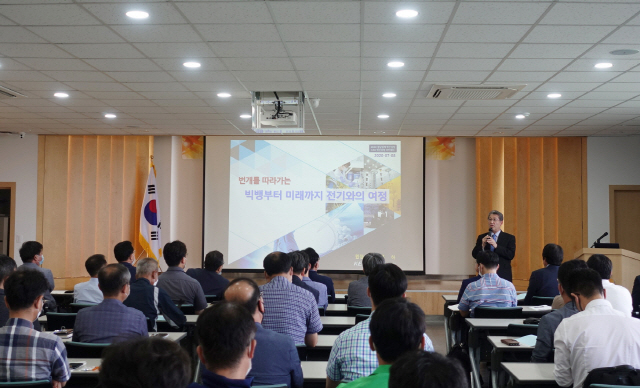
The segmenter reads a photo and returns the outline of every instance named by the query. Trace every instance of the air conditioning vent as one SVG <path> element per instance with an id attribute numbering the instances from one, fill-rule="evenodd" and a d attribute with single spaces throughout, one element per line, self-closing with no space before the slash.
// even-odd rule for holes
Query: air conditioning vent
<path id="1" fill-rule="evenodd" d="M 427 94 L 427 98 L 446 100 L 488 100 L 505 99 L 510 97 L 524 88 L 526 84 L 521 85 L 433 85 L 431 89 Z"/>
<path id="2" fill-rule="evenodd" d="M 15 98 L 27 98 L 27 96 L 9 88 L 0 85 L 0 99 Z"/>

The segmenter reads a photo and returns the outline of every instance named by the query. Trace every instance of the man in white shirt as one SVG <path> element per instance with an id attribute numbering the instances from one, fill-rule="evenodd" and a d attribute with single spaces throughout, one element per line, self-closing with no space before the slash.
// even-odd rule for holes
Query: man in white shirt
<path id="1" fill-rule="evenodd" d="M 570 283 L 571 296 L 579 312 L 572 316 L 562 320 L 554 335 L 555 356 L 554 361 L 555 365 L 554 372 L 556 383 L 564 388 L 573 385 L 574 388 L 581 388 L 589 372 L 596 368 L 629 365 L 640 369 L 640 320 L 632 318 L 613 308 L 610 302 L 604 299 L 605 293 L 602 286 L 602 280 L 598 273 L 591 269 L 580 269 L 573 272 Z"/>
<path id="2" fill-rule="evenodd" d="M 74 286 L 74 303 L 93 304 L 100 304 L 103 300 L 103 294 L 98 285 L 98 273 L 100 269 L 107 265 L 107 263 L 104 255 L 100 254 L 96 254 L 89 257 L 85 262 L 85 267 L 91 278 L 87 282 L 79 283 Z"/>
<path id="3" fill-rule="evenodd" d="M 622 286 L 611 283 L 610 278 L 612 270 L 612 262 L 607 256 L 600 254 L 594 254 L 588 259 L 587 263 L 588 267 L 599 273 L 602 278 L 603 287 L 606 292 L 605 299 L 610 302 L 614 309 L 623 312 L 627 316 L 632 316 L 633 306 L 632 298 L 629 290 Z"/>

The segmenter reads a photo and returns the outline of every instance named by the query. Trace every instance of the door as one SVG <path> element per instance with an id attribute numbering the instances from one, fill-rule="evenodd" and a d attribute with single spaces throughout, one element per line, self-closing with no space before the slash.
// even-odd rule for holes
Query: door
<path id="1" fill-rule="evenodd" d="M 611 241 L 619 244 L 621 249 L 626 249 L 640 254 L 640 185 L 631 185 L 629 186 L 610 186 L 610 221 Z"/>

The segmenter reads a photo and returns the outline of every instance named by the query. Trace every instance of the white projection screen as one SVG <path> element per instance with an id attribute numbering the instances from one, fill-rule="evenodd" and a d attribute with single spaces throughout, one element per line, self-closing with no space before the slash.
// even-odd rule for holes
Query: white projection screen
<path id="1" fill-rule="evenodd" d="M 218 249 L 225 255 L 225 270 L 261 270 L 264 257 L 272 251 L 290 251 L 312 247 L 321 255 L 321 270 L 361 272 L 362 258 L 367 252 L 377 252 L 406 271 L 424 272 L 423 171 L 424 149 L 422 137 L 387 138 L 313 137 L 248 137 L 206 136 L 204 184 L 203 253 Z"/>

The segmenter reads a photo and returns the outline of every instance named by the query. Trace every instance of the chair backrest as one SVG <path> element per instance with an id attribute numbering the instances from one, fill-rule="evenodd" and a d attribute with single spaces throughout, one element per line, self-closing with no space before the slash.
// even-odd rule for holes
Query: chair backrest
<path id="1" fill-rule="evenodd" d="M 361 314 L 357 314 L 355 317 L 355 323 L 357 324 L 369 318 L 370 316 L 371 315 Z"/>
<path id="2" fill-rule="evenodd" d="M 538 325 L 522 324 L 509 324 L 507 328 L 507 336 L 516 336 L 520 337 L 528 335 L 537 335 Z"/>
<path id="3" fill-rule="evenodd" d="M 474 318 L 521 318 L 522 314 L 522 307 L 497 307 L 479 306 L 474 309 Z"/>
<path id="4" fill-rule="evenodd" d="M 97 304 L 90 304 L 74 303 L 70 303 L 70 307 L 71 307 L 73 313 L 77 313 L 80 310 L 84 308 L 95 306 Z"/>
<path id="5" fill-rule="evenodd" d="M 640 369 L 636 369 L 630 365 L 619 365 L 619 366 L 596 368 L 589 372 L 584 382 L 583 387 L 586 388 L 594 387 L 595 384 L 626 386 L 640 386 Z"/>
<path id="6" fill-rule="evenodd" d="M 347 306 L 347 315 L 350 316 L 355 316 L 359 314 L 368 315 L 372 314 L 371 313 L 371 307 L 365 307 Z"/>
<path id="7" fill-rule="evenodd" d="M 41 388 L 50 388 L 52 383 L 48 380 L 38 380 L 36 381 L 11 382 L 0 382 L 0 387 L 20 387 Z"/>
<path id="8" fill-rule="evenodd" d="M 46 312 L 47 322 L 47 330 L 51 331 L 60 329 L 63 327 L 67 329 L 72 329 L 74 326 L 77 314 L 75 313 L 60 313 Z"/>
<path id="9" fill-rule="evenodd" d="M 177 305 L 184 315 L 195 315 L 195 309 L 193 304 L 180 304 L 182 305 Z"/>
<path id="10" fill-rule="evenodd" d="M 220 298 L 216 295 L 205 295 L 205 296 L 207 303 L 212 303 L 219 300 Z"/>
<path id="11" fill-rule="evenodd" d="M 325 308 L 320 306 L 318 306 L 318 311 L 320 316 L 322 316 L 326 315 L 325 312 Z"/>
<path id="12" fill-rule="evenodd" d="M 553 302 L 554 298 L 555 297 L 548 297 L 534 296 L 533 295 L 531 304 L 535 306 L 546 305 L 551 306 Z"/>
<path id="13" fill-rule="evenodd" d="M 307 359 L 307 348 L 305 344 L 297 344 L 295 345 L 299 356 L 300 361 L 306 361 Z"/>
<path id="14" fill-rule="evenodd" d="M 67 358 L 101 358 L 103 350 L 111 344 L 107 343 L 89 343 L 73 342 L 69 341 L 64 343 L 67 351 Z"/>

